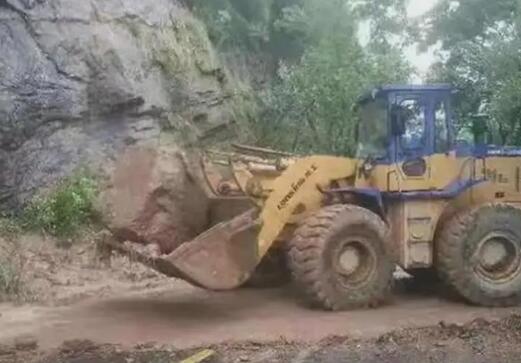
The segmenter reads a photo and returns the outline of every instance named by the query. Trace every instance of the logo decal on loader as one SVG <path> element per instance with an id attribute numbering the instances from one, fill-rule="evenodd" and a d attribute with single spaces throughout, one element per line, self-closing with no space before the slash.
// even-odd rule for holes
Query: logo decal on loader
<path id="1" fill-rule="evenodd" d="M 485 169 L 485 171 L 486 179 L 494 183 L 504 184 L 508 184 L 509 183 L 509 179 L 501 173 L 500 173 L 495 169 Z"/>
<path id="2" fill-rule="evenodd" d="M 278 210 L 281 210 L 285 208 L 289 202 L 301 188 L 306 182 L 318 169 L 318 167 L 314 164 L 312 164 L 310 168 L 306 171 L 303 177 L 302 177 L 297 181 L 291 184 L 291 189 L 284 197 L 279 203 L 277 206 Z"/>

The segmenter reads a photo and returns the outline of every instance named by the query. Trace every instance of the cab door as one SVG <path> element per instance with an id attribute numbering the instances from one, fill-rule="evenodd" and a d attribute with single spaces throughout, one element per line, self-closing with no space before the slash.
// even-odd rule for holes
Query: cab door
<path id="1" fill-rule="evenodd" d="M 455 150 L 453 140 L 452 119 L 450 103 L 450 98 L 446 95 L 439 95 L 433 99 L 433 126 L 434 136 L 433 153 L 430 157 L 431 181 L 431 186 L 433 189 L 442 190 L 454 182 L 460 179 L 469 179 L 471 170 L 468 167 L 473 167 L 473 163 L 470 164 L 464 160 L 458 159 Z"/>
<path id="2" fill-rule="evenodd" d="M 401 191 L 426 190 L 430 188 L 430 181 L 431 173 L 429 156 L 432 154 L 433 146 L 431 135 L 429 115 L 431 116 L 429 99 L 423 94 L 396 95 L 394 106 L 398 111 L 399 122 L 402 129 L 400 133 L 394 137 L 394 166 L 390 171 L 388 180 L 390 191 Z"/>
<path id="3" fill-rule="evenodd" d="M 450 101 L 447 96 L 442 93 L 431 92 L 418 95 L 411 94 L 395 97 L 395 104 L 400 111 L 399 114 L 402 130 L 394 139 L 394 166 L 390 171 L 388 180 L 391 191 L 411 191 L 442 190 L 452 183 L 458 172 L 459 164 L 452 146 L 451 137 Z"/>

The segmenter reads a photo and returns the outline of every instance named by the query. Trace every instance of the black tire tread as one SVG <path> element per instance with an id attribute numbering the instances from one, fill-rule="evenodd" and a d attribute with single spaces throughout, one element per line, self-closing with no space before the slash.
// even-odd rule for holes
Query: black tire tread
<path id="1" fill-rule="evenodd" d="M 289 246 L 289 265 L 293 278 L 297 285 L 312 302 L 329 310 L 340 310 L 346 307 L 344 302 L 335 300 L 326 290 L 323 279 L 321 279 L 319 267 L 321 259 L 322 250 L 329 232 L 337 227 L 339 220 L 338 216 L 342 214 L 356 216 L 359 222 L 369 225 L 373 231 L 377 233 L 381 241 L 385 241 L 387 233 L 387 227 L 380 217 L 369 210 L 353 205 L 333 205 L 324 208 L 305 220 L 296 230 Z M 384 301 L 392 286 L 392 274 L 393 266 L 389 261 L 389 278 L 382 282 L 384 289 L 380 286 L 367 293 L 367 298 L 364 303 L 351 305 L 346 308 L 375 307 Z"/>
<path id="2" fill-rule="evenodd" d="M 491 208 L 497 211 L 510 213 L 515 212 L 520 212 L 518 208 L 507 204 L 487 203 L 462 212 L 457 213 L 451 220 L 446 223 L 443 229 L 440 233 L 436 242 L 436 246 L 437 270 L 440 277 L 447 285 L 468 301 L 475 304 L 496 307 L 500 307 L 516 305 L 520 303 L 521 294 L 515 295 L 508 298 L 502 298 L 486 297 L 477 289 L 475 285 L 469 282 L 469 277 L 462 273 L 461 264 L 457 257 L 460 252 L 461 244 L 471 230 L 475 228 L 476 218 L 478 214 L 485 209 Z"/>

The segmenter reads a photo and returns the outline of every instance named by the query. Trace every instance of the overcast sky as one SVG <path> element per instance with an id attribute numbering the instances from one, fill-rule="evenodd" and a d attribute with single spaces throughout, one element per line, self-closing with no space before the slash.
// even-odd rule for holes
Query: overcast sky
<path id="1" fill-rule="evenodd" d="M 435 59 L 434 50 L 432 49 L 424 53 L 418 53 L 416 44 L 406 49 L 405 54 L 411 64 L 416 68 L 417 74 L 412 81 L 415 83 L 419 83 L 422 79 Z M 422 15 L 431 9 L 439 0 L 409 0 L 408 11 L 408 15 L 411 19 Z M 369 23 L 366 22 L 361 24 L 359 31 L 360 42 L 366 45 L 369 40 Z"/>
<path id="2" fill-rule="evenodd" d="M 418 54 L 415 45 L 407 50 L 407 55 L 410 61 L 419 71 L 420 75 L 424 75 L 427 70 L 434 60 L 434 55 L 432 50 L 426 53 Z M 423 14 L 432 8 L 439 0 L 410 0 L 410 3 L 408 7 L 408 17 L 415 17 L 419 16 Z"/>
<path id="3" fill-rule="evenodd" d="M 433 6 L 438 0 L 410 0 L 410 3 L 408 7 L 408 15 L 412 17 L 416 16 L 421 15 L 432 8 Z"/>

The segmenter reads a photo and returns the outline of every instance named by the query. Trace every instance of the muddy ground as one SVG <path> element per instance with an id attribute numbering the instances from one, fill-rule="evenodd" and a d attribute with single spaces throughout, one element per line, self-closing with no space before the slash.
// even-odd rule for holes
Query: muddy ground
<path id="1" fill-rule="evenodd" d="M 100 298 L 116 296 L 134 291 L 142 291 L 166 286 L 173 281 L 133 261 L 114 253 L 108 264 L 106 260 L 101 259 L 96 242 L 99 238 L 96 232 L 86 232 L 81 241 L 64 240 L 59 241 L 51 237 L 36 234 L 23 236 L 17 243 L 17 250 L 13 257 L 16 261 L 15 265 L 22 275 L 23 285 L 19 296 L 10 297 L 17 303 L 28 304 L 39 306 L 59 306 L 70 305 L 93 297 Z M 0 245 L 9 243 L 0 239 Z"/>
<path id="2" fill-rule="evenodd" d="M 379 309 L 334 313 L 309 310 L 290 286 L 274 289 L 242 289 L 224 294 L 200 290 L 180 281 L 165 278 L 122 257 L 114 257 L 110 266 L 98 261 L 94 243 L 87 241 L 64 248 L 56 246 L 55 241 L 33 236 L 24 240 L 24 273 L 27 284 L 27 294 L 22 301 L 0 304 L 0 363 L 161 363 L 176 363 L 206 348 L 214 349 L 215 354 L 204 362 L 286 362 L 305 363 L 372 362 L 521 362 L 521 308 L 491 309 L 470 306 L 446 293 L 442 286 L 419 286 L 410 280 L 399 280 L 392 300 Z"/>
<path id="3" fill-rule="evenodd" d="M 130 349 L 117 346 L 96 344 L 88 340 L 72 340 L 64 342 L 59 348 L 43 353 L 21 345 L 17 347 L 5 347 L 0 350 L 0 363 L 11 363 L 140 363 L 181 362 L 204 349 L 212 349 L 215 353 L 203 362 L 212 363 L 250 362 L 255 363 L 327 363 L 358 362 L 362 363 L 391 362 L 440 362 L 474 363 L 485 362 L 508 363 L 521 361 L 521 316 L 513 315 L 499 321 L 489 322 L 479 319 L 465 325 L 441 324 L 432 327 L 398 330 L 370 339 L 357 339 L 346 337 L 330 337 L 314 343 L 289 342 L 284 340 L 260 343 L 251 342 L 233 343 L 225 343 L 184 350 L 177 349 L 173 346 L 158 347 L 151 344 L 143 344 Z"/>

